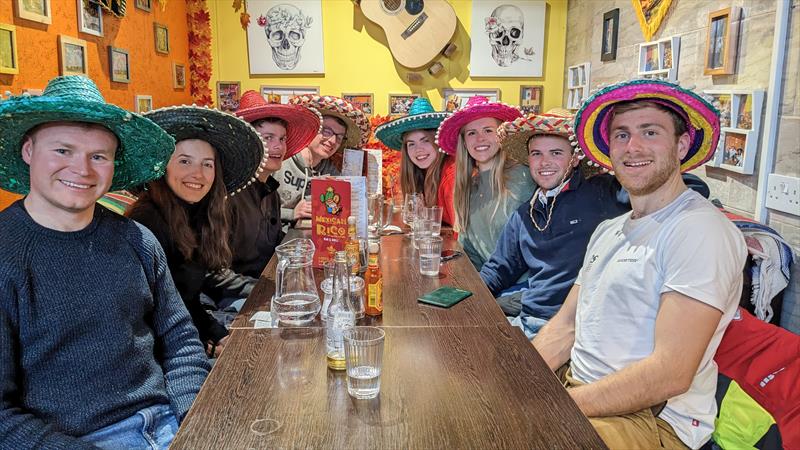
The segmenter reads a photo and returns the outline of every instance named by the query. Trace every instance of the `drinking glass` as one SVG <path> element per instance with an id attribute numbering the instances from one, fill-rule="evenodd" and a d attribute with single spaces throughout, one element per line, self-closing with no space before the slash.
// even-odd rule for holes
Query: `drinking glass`
<path id="1" fill-rule="evenodd" d="M 420 240 L 429 237 L 433 235 L 433 223 L 422 214 L 413 220 L 412 229 L 412 237 L 414 248 L 418 250 Z"/>
<path id="2" fill-rule="evenodd" d="M 403 222 L 410 227 L 417 216 L 418 215 L 418 211 L 422 204 L 422 196 L 417 193 L 409 193 L 405 195 L 405 198 L 402 215 Z"/>
<path id="3" fill-rule="evenodd" d="M 427 219 L 432 222 L 432 234 L 438 236 L 440 235 L 442 218 L 443 214 L 443 208 L 440 206 L 433 206 L 425 209 Z"/>
<path id="4" fill-rule="evenodd" d="M 425 276 L 435 277 L 439 275 L 439 271 L 441 260 L 442 239 L 441 236 L 429 236 L 419 240 L 419 255 L 420 273 Z"/>
<path id="5" fill-rule="evenodd" d="M 344 331 L 343 335 L 347 378 L 348 394 L 357 399 L 371 399 L 379 396 L 385 333 L 382 329 L 374 327 L 364 327 L 358 326 Z"/>

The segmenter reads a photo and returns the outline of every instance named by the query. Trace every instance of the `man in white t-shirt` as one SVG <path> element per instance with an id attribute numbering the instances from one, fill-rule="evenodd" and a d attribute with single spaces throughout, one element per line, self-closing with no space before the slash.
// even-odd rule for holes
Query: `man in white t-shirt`
<path id="1" fill-rule="evenodd" d="M 577 141 L 591 159 L 613 171 L 631 198 L 632 212 L 599 224 L 590 241 L 581 271 L 562 308 L 532 342 L 553 370 L 571 362 L 562 376 L 571 396 L 610 448 L 698 448 L 708 440 L 714 428 L 717 370 L 713 357 L 724 332 L 737 307 L 742 287 L 742 273 L 747 252 L 742 234 L 711 203 L 684 185 L 680 174 L 704 163 L 712 156 L 719 137 L 719 113 L 698 95 L 666 81 L 637 80 L 606 87 L 586 101 L 576 116 Z"/>

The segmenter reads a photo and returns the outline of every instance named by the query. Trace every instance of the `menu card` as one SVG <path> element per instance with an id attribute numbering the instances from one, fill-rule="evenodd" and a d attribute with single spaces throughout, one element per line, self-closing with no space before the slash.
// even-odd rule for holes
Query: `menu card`
<path id="1" fill-rule="evenodd" d="M 321 268 L 325 262 L 334 258 L 335 252 L 343 250 L 348 239 L 348 229 L 347 218 L 353 215 L 356 219 L 356 233 L 359 238 L 366 239 L 368 218 L 366 182 L 366 178 L 362 176 L 347 177 L 318 177 L 311 180 L 312 222 L 312 240 L 315 244 L 314 267 Z"/>

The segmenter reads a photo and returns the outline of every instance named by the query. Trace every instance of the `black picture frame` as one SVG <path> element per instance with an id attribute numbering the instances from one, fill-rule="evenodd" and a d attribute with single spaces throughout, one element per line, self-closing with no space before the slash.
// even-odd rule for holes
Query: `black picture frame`
<path id="1" fill-rule="evenodd" d="M 619 8 L 604 13 L 603 17 L 602 34 L 601 38 L 602 42 L 601 51 L 601 61 L 615 61 L 617 52 L 619 28 Z"/>

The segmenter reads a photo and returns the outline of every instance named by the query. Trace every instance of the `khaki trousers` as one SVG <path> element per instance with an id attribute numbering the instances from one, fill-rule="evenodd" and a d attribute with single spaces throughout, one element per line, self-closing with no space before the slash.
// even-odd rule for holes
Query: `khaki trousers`
<path id="1" fill-rule="evenodd" d="M 663 419 L 656 417 L 651 408 L 647 408 L 636 412 L 619 416 L 597 417 L 589 418 L 590 422 L 605 443 L 611 450 L 620 449 L 686 449 L 687 447 L 677 436 L 671 425 Z M 570 388 L 585 384 L 572 377 L 568 363 L 555 372 L 565 387 Z"/>

